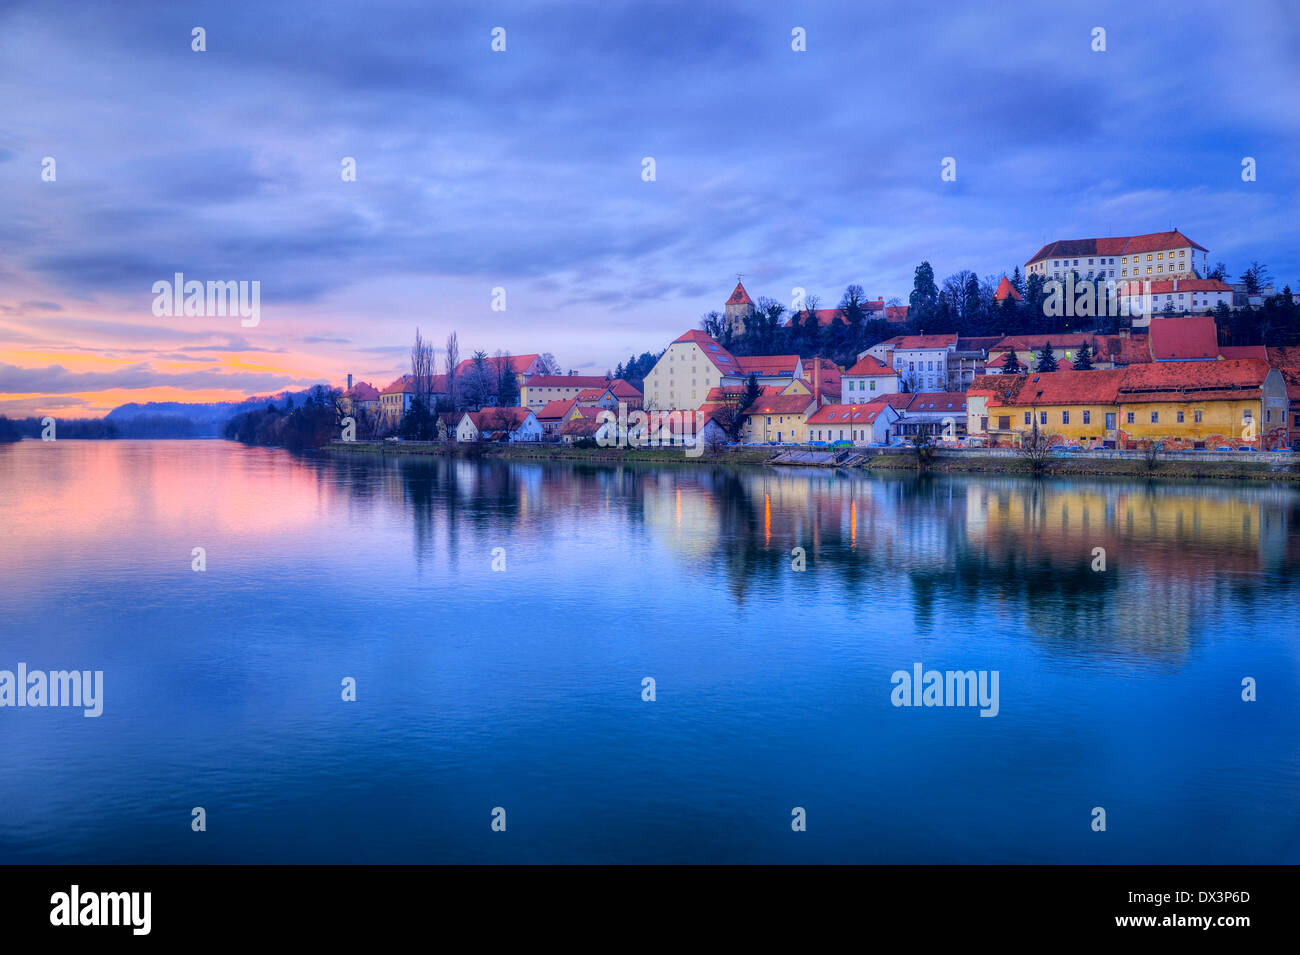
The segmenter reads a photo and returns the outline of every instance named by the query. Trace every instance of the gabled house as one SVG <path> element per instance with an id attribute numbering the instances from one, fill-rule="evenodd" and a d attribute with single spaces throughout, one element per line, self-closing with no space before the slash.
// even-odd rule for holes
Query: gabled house
<path id="1" fill-rule="evenodd" d="M 874 444 L 888 444 L 891 436 L 891 426 L 900 419 L 898 411 L 886 400 L 878 399 L 862 404 L 828 404 L 818 409 L 807 418 L 805 441 L 810 442 L 831 442 L 849 441 L 858 446 Z"/>
<path id="2" fill-rule="evenodd" d="M 882 395 L 900 392 L 900 379 L 898 371 L 890 365 L 869 354 L 863 354 L 854 365 L 844 372 L 841 378 L 841 402 L 870 401 Z"/>
<path id="3" fill-rule="evenodd" d="M 379 408 L 385 422 L 389 427 L 395 427 L 410 409 L 417 390 L 414 376 L 407 374 L 397 379 L 379 393 Z M 439 400 L 448 397 L 447 375 L 431 375 L 426 387 L 431 404 L 435 406 Z"/>
<path id="4" fill-rule="evenodd" d="M 561 430 L 571 411 L 577 404 L 577 398 L 553 400 L 535 413 L 542 430 L 544 438 L 559 438 Z"/>
<path id="5" fill-rule="evenodd" d="M 746 443 L 801 443 L 805 440 L 806 420 L 819 406 L 819 400 L 811 394 L 782 394 L 783 389 L 772 387 L 762 394 L 742 412 L 741 440 Z"/>
<path id="6" fill-rule="evenodd" d="M 541 440 L 542 431 L 535 414 L 527 408 L 517 407 L 492 407 L 473 412 L 463 413 L 457 426 L 456 440 L 460 442 L 485 441 L 510 443 Z"/>

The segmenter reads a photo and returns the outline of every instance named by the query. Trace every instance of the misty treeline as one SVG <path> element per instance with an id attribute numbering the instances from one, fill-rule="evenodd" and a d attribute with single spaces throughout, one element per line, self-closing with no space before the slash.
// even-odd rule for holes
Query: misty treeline
<path id="1" fill-rule="evenodd" d="M 124 438 L 204 438 L 194 423 L 179 414 L 141 414 L 133 418 L 55 418 L 54 438 L 97 439 Z M 45 429 L 44 416 L 37 418 L 0 418 L 0 440 L 17 440 L 21 438 L 40 438 Z"/>
<path id="2" fill-rule="evenodd" d="M 186 439 L 216 437 L 213 431 L 181 415 L 155 414 L 144 414 L 127 418 L 73 419 L 54 418 L 54 437 L 69 439 Z M 0 441 L 16 441 L 23 437 L 41 438 L 45 427 L 44 416 L 10 419 L 0 416 Z"/>
<path id="3" fill-rule="evenodd" d="M 819 322 L 816 312 L 822 308 L 819 297 L 809 295 L 798 310 L 765 296 L 757 299 L 755 314 L 746 318 L 744 334 L 736 334 L 717 311 L 702 316 L 700 327 L 736 355 L 797 354 L 805 358 L 825 355 L 841 365 L 853 365 L 858 355 L 875 344 L 901 334 L 957 334 L 967 337 L 1093 332 L 1114 335 L 1129 319 L 1114 314 L 1085 317 L 1073 315 L 1052 316 L 1044 306 L 1051 291 L 1042 275 L 1023 276 L 1018 265 L 1007 278 L 1021 299 L 1009 296 L 1000 301 L 994 297 L 1001 276 L 980 277 L 968 270 L 959 271 L 938 282 L 930 262 L 922 262 L 914 271 L 914 284 L 906 302 L 893 298 L 887 306 L 908 306 L 907 323 L 891 323 L 866 311 L 863 286 L 849 284 L 835 309 L 838 317 L 828 323 Z M 1300 313 L 1288 286 L 1255 308 L 1200 310 L 1195 314 L 1214 314 L 1224 344 L 1281 346 L 1300 343 Z M 1264 292 L 1271 280 L 1266 266 L 1254 261 L 1237 280 L 1251 293 Z M 1220 263 L 1206 277 L 1229 282 L 1226 266 Z M 1096 301 L 1105 301 L 1105 282 L 1096 282 Z M 1075 274 L 1076 294 L 1088 280 Z M 1171 308 L 1157 314 L 1178 314 Z"/>

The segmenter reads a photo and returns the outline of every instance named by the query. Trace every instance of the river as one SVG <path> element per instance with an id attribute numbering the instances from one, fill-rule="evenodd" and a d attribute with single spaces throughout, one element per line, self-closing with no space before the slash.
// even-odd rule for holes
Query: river
<path id="1" fill-rule="evenodd" d="M 1300 554 L 1300 495 L 1290 487 L 951 476 L 913 477 L 690 464 L 673 467 L 303 455 L 218 441 L 27 441 L 0 449 L 0 669 L 101 671 L 102 715 L 53 706 L 0 707 L 0 862 L 766 862 L 1255 863 L 1300 861 L 1300 665 L 1296 567 Z M 996 675 L 996 705 L 897 706 L 896 683 L 920 669 Z"/>

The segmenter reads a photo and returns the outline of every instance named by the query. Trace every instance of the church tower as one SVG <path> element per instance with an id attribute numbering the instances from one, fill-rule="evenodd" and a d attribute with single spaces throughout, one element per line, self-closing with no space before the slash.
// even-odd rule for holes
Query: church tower
<path id="1" fill-rule="evenodd" d="M 745 334 L 746 321 L 756 313 L 755 305 L 740 281 L 738 275 L 738 284 L 724 306 L 724 317 L 726 325 L 736 337 Z"/>

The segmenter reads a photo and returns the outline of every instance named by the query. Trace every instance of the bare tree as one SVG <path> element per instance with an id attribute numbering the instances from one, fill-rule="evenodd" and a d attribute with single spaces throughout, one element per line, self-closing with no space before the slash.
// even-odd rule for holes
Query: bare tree
<path id="1" fill-rule="evenodd" d="M 431 410 L 429 400 L 432 390 L 432 379 L 434 371 L 434 352 L 432 343 L 424 340 L 418 326 L 410 353 L 413 402 L 419 402 L 426 411 Z"/>
<path id="2" fill-rule="evenodd" d="M 1018 449 L 1020 456 L 1028 461 L 1033 472 L 1040 473 L 1043 469 L 1052 452 L 1051 437 L 1048 432 L 1039 430 L 1035 412 L 1035 419 L 1031 431 L 1021 431 L 1021 441 Z"/>
<path id="3" fill-rule="evenodd" d="M 538 358 L 538 374 L 545 376 L 557 376 L 561 374 L 561 367 L 553 355 L 549 353 L 542 353 Z"/>
<path id="4" fill-rule="evenodd" d="M 458 408 L 458 401 L 456 377 L 456 369 L 459 362 L 458 334 L 453 330 L 447 337 L 445 349 L 446 369 L 446 384 L 450 409 L 454 413 Z"/>
<path id="5" fill-rule="evenodd" d="M 1162 442 L 1154 440 L 1146 440 L 1139 445 L 1143 455 L 1143 460 L 1147 471 L 1152 472 L 1156 470 L 1160 461 L 1160 456 L 1163 450 L 1163 446 Z"/>

